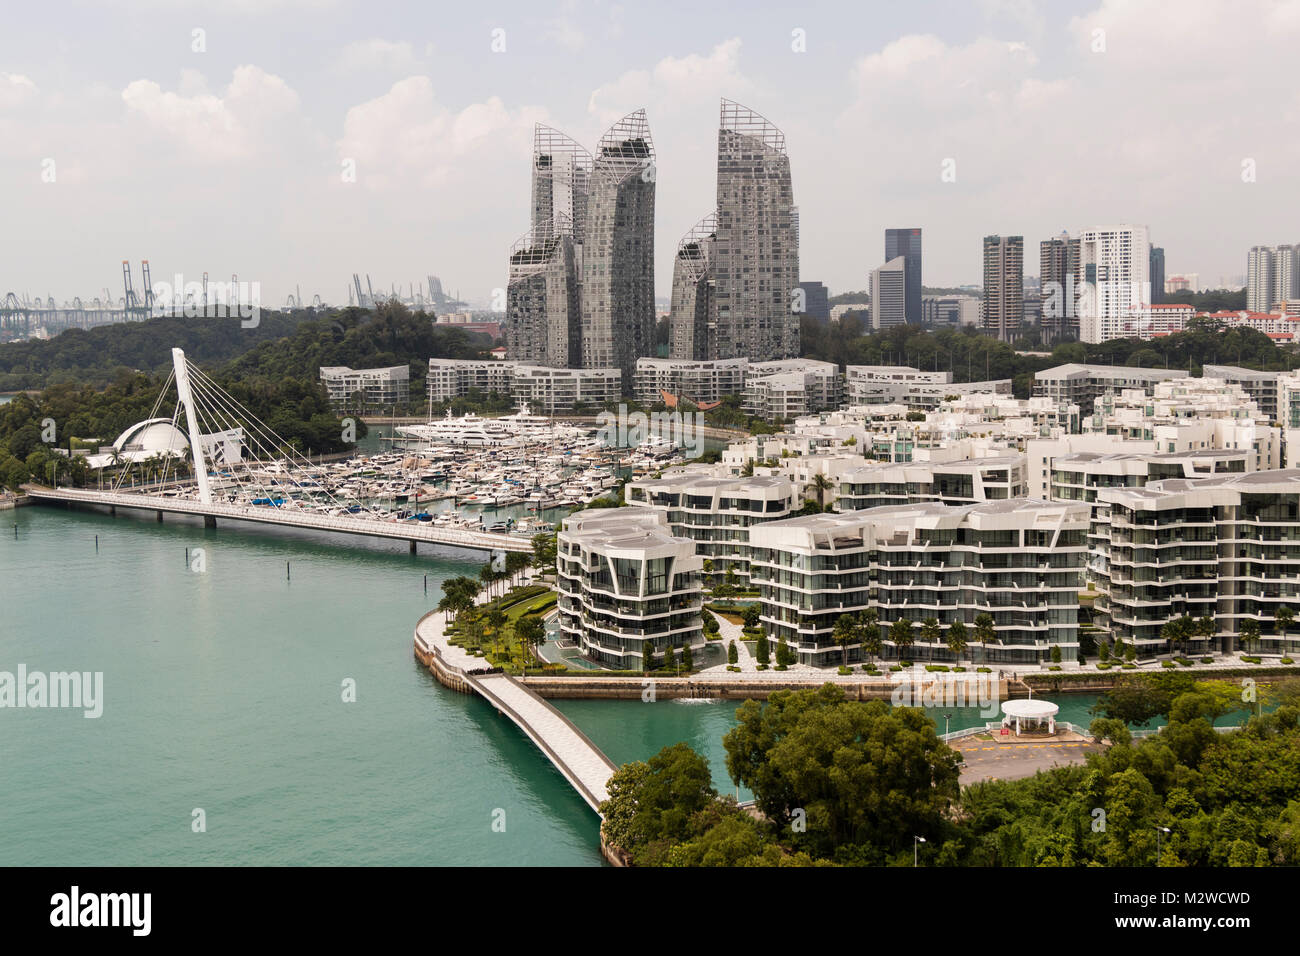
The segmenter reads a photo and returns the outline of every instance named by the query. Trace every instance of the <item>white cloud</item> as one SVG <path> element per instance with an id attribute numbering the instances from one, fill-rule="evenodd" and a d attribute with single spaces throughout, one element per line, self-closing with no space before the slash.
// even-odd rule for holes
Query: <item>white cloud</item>
<path id="1" fill-rule="evenodd" d="M 184 74 L 183 85 L 188 93 L 164 91 L 157 82 L 142 79 L 131 82 L 122 92 L 122 99 L 131 115 L 155 132 L 180 145 L 199 159 L 217 162 L 248 158 L 265 149 L 280 120 L 298 109 L 299 97 L 281 78 L 249 64 L 235 68 L 230 83 L 220 96 L 204 92 L 198 78 L 191 72 Z"/>
<path id="2" fill-rule="evenodd" d="M 357 160 L 358 183 L 371 190 L 413 185 L 430 186 L 456 178 L 476 180 L 480 189 L 493 188 L 473 158 L 477 153 L 485 161 L 493 154 L 508 154 L 526 170 L 532 139 L 532 124 L 545 116 L 543 111 L 526 107 L 511 112 L 497 96 L 455 111 L 437 101 L 430 78 L 416 75 L 395 83 L 386 94 L 348 109 L 337 150 L 340 157 Z"/>
<path id="3" fill-rule="evenodd" d="M 38 92 L 36 84 L 29 78 L 23 75 L 0 72 L 0 109 L 11 109 L 32 101 L 36 98 Z"/>

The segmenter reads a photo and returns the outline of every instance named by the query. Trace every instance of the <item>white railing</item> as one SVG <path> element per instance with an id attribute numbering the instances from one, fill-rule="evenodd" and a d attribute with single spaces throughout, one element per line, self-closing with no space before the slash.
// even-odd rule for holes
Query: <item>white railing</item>
<path id="1" fill-rule="evenodd" d="M 37 499 L 73 501 L 102 505 L 217 517 L 323 530 L 465 547 L 480 550 L 532 551 L 532 540 L 524 536 L 423 526 L 421 522 L 397 521 L 388 522 L 371 517 L 346 517 L 322 515 L 271 506 L 243 506 L 217 503 L 209 504 L 191 500 L 109 492 L 81 491 L 70 489 L 31 489 L 28 494 Z"/>

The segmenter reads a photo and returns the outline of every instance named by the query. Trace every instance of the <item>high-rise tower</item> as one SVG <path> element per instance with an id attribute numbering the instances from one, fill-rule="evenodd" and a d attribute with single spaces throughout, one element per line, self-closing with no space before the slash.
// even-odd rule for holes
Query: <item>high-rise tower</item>
<path id="1" fill-rule="evenodd" d="M 793 292 L 799 281 L 797 214 L 793 202 L 790 164 L 783 133 L 759 114 L 733 101 L 722 99 L 717 158 L 716 301 L 716 337 L 706 358 L 747 358 L 753 361 L 768 361 L 799 355 L 799 316 L 792 311 Z"/>
<path id="2" fill-rule="evenodd" d="M 622 371 L 624 392 L 629 394 L 633 384 L 636 358 L 655 354 L 654 267 L 654 213 L 656 172 L 653 146 L 644 110 L 638 110 L 620 119 L 601 138 L 594 160 L 587 203 L 582 256 L 581 330 L 581 365 L 588 368 L 618 368 Z"/>
<path id="3" fill-rule="evenodd" d="M 706 360 L 716 354 L 716 265 L 717 213 L 711 213 L 696 224 L 678 244 L 674 264 L 670 311 L 670 354 L 673 359 Z"/>

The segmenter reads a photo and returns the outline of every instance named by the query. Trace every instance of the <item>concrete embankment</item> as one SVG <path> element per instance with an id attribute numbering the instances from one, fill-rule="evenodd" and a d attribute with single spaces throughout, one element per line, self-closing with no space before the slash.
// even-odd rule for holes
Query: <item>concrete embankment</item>
<path id="1" fill-rule="evenodd" d="M 944 688 L 949 684 L 961 689 L 968 682 L 955 675 L 944 681 L 928 674 L 920 679 L 853 681 L 839 679 L 834 675 L 818 678 L 746 680 L 731 680 L 715 678 L 633 677 L 607 677 L 539 676 L 519 679 L 541 697 L 559 699 L 644 699 L 653 689 L 654 699 L 748 699 L 765 700 L 777 691 L 816 688 L 828 682 L 841 686 L 850 700 L 892 700 L 899 691 L 923 703 L 927 693 L 932 693 L 942 702 Z M 999 679 L 995 683 L 998 699 L 1006 699 L 1008 692 L 1007 680 Z"/>
<path id="2" fill-rule="evenodd" d="M 7 495 L 0 495 L 0 511 L 13 509 L 19 507 L 27 506 L 32 504 L 32 500 L 26 495 L 15 496 Z"/>

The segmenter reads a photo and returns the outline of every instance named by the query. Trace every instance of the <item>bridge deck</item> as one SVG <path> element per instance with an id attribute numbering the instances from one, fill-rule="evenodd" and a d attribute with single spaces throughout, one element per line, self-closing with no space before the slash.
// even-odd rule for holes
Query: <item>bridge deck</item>
<path id="1" fill-rule="evenodd" d="M 70 489 L 54 489 L 29 486 L 25 492 L 36 501 L 57 501 L 219 518 L 450 546 L 479 550 L 498 550 L 532 553 L 532 540 L 523 536 L 432 527 L 426 523 L 406 521 L 390 522 L 368 518 L 326 516 L 267 506 L 244 506 L 225 503 L 204 504 L 198 501 L 141 494 Z"/>
<path id="2" fill-rule="evenodd" d="M 616 767 L 584 734 L 555 708 L 528 688 L 505 674 L 473 675 L 469 679 L 483 697 L 512 719 L 542 750 L 592 808 L 599 811 L 599 805 L 608 798 L 607 784 Z"/>

